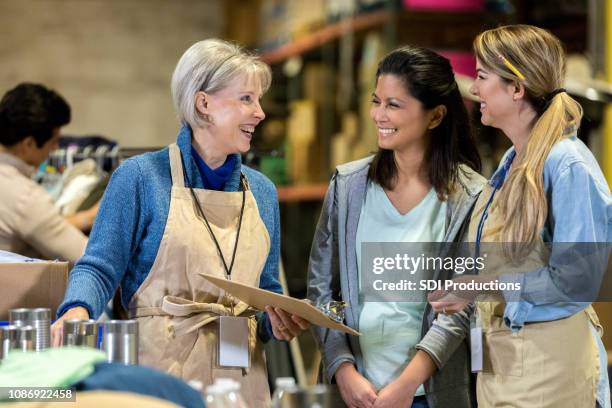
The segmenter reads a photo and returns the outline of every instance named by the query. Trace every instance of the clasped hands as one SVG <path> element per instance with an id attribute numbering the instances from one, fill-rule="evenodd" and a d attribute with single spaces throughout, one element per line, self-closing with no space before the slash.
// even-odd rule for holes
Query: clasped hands
<path id="1" fill-rule="evenodd" d="M 402 375 L 382 389 L 378 393 L 374 385 L 358 372 L 352 363 L 343 363 L 336 372 L 335 376 L 339 390 L 346 405 L 350 408 L 411 408 L 414 396 L 418 387 L 418 383 L 412 382 L 407 376 Z"/>

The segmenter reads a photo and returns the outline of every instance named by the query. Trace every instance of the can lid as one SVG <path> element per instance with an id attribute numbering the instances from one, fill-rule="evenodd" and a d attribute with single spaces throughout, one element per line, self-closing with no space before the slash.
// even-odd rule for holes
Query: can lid
<path id="1" fill-rule="evenodd" d="M 109 333 L 126 334 L 138 334 L 138 322 L 135 320 L 110 320 L 103 323 L 103 329 L 105 334 Z"/>
<path id="2" fill-rule="evenodd" d="M 9 310 L 9 321 L 11 322 L 20 321 L 24 321 L 28 320 L 29 316 L 30 309 L 24 308 L 15 308 L 17 309 L 13 309 Z"/>
<path id="3" fill-rule="evenodd" d="M 97 333 L 98 329 L 98 322 L 92 319 L 88 320 L 73 319 L 69 319 L 64 322 L 63 330 L 65 334 L 71 334 L 78 335 L 76 334 L 84 335 L 93 334 Z"/>
<path id="4" fill-rule="evenodd" d="M 32 321 L 37 320 L 50 320 L 51 318 L 51 310 L 48 308 L 33 308 L 35 309 L 30 309 L 29 315 L 29 319 Z"/>

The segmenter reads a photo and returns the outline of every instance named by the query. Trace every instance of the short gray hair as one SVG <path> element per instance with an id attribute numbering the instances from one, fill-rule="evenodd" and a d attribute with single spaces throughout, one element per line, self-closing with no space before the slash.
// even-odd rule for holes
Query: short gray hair
<path id="1" fill-rule="evenodd" d="M 271 71 L 269 66 L 259 59 L 259 57 L 246 51 L 238 45 L 218 39 L 207 39 L 194 44 L 182 55 L 172 75 L 171 86 L 173 101 L 182 124 L 189 124 L 192 128 L 205 126 L 208 122 L 198 112 L 195 105 L 195 95 L 199 90 L 212 94 L 226 87 L 233 80 L 244 75 L 248 77 L 255 75 L 260 81 L 263 93 L 267 91 L 271 83 Z"/>

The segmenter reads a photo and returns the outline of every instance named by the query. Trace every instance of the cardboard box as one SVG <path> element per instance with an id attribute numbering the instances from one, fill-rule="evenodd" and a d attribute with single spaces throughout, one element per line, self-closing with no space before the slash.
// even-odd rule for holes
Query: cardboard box
<path id="1" fill-rule="evenodd" d="M 46 307 L 51 309 L 54 318 L 57 308 L 63 300 L 67 284 L 69 262 L 45 261 L 35 262 L 0 263 L 0 320 L 8 320 L 8 309 L 23 307 L 27 308 Z"/>

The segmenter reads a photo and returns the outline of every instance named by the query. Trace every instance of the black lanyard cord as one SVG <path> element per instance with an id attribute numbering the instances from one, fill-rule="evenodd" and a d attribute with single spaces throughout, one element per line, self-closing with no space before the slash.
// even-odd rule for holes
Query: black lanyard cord
<path id="1" fill-rule="evenodd" d="M 199 214 L 203 219 L 208 230 L 215 244 L 220 257 L 222 261 L 228 277 L 230 277 L 233 267 L 237 250 L 241 228 L 244 211 L 245 203 L 245 197 L 246 193 L 244 189 L 242 191 L 242 201 L 238 224 L 237 233 L 232 255 L 231 262 L 229 269 L 224 257 L 218 241 L 212 229 L 206 216 L 203 211 L 200 203 L 192 187 L 189 187 L 191 193 L 196 205 Z"/>
<path id="2" fill-rule="evenodd" d="M 182 153 L 181 156 L 181 161 L 184 179 L 186 185 L 189 185 L 189 189 L 194 200 L 199 214 L 204 221 L 207 228 L 216 246 L 219 255 L 221 259 L 227 275 L 230 280 L 238 245 L 242 222 L 244 212 L 247 184 L 242 173 L 240 175 L 240 179 L 242 190 L 242 201 L 236 238 L 233 250 L 230 267 L 228 268 L 226 261 L 224 257 L 218 241 L 210 225 L 208 220 L 203 211 L 199 200 L 189 182 L 183 160 Z"/>

